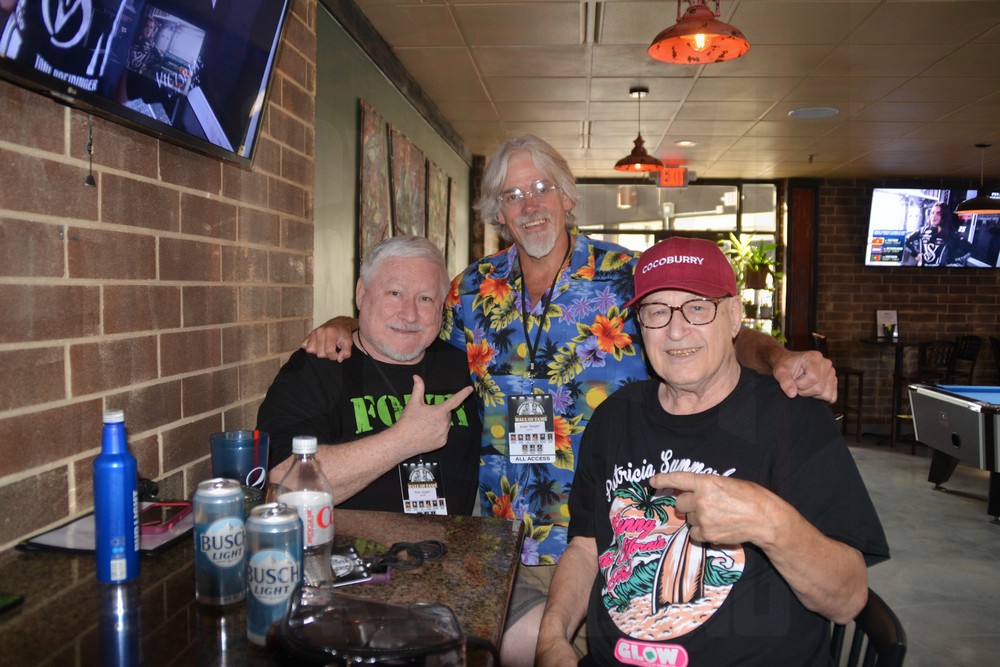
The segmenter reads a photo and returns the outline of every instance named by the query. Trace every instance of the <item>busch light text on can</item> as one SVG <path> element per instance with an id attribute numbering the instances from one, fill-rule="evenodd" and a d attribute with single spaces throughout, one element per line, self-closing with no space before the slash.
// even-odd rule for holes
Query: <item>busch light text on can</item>
<path id="1" fill-rule="evenodd" d="M 296 509 L 279 502 L 261 505 L 253 509 L 247 521 L 247 565 L 246 569 L 247 591 L 247 636 L 250 641 L 259 645 L 265 645 L 268 632 L 271 626 L 282 619 L 291 601 L 291 597 L 302 578 L 303 539 L 302 523 Z"/>
<path id="2" fill-rule="evenodd" d="M 195 544 L 195 560 L 196 598 L 201 604 L 224 605 L 242 601 L 246 596 L 245 558 L 244 494 L 239 482 L 231 479 L 216 478 L 200 482 L 193 498 L 195 518 L 194 534 Z"/>

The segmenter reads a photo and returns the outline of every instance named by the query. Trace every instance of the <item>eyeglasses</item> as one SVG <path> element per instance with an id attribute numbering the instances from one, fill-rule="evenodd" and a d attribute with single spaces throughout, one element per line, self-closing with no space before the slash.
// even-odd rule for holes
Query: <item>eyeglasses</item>
<path id="1" fill-rule="evenodd" d="M 641 304 L 638 308 L 637 313 L 638 320 L 643 327 L 649 329 L 656 329 L 665 327 L 669 325 L 675 311 L 680 311 L 685 320 L 690 324 L 700 326 L 712 323 L 716 317 L 719 303 L 728 297 L 719 297 L 717 298 L 698 298 L 689 300 L 678 306 L 673 306 L 658 302 L 649 302 Z"/>
<path id="2" fill-rule="evenodd" d="M 516 187 L 502 193 L 497 199 L 504 207 L 516 207 L 521 205 L 526 198 L 534 198 L 545 199 L 549 194 L 558 189 L 558 186 L 546 180 L 539 179 L 533 182 L 528 186 L 528 190 L 524 191 Z"/>

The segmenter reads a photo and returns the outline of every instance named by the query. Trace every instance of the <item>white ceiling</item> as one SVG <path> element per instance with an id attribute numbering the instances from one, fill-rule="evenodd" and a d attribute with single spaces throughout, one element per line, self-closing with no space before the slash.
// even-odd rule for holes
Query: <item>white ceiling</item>
<path id="1" fill-rule="evenodd" d="M 627 94 L 630 86 L 646 85 L 651 93 L 641 101 L 641 130 L 648 150 L 666 163 L 685 165 L 701 178 L 776 179 L 790 177 L 866 178 L 961 177 L 978 182 L 982 157 L 987 178 L 1000 176 L 1000 0 L 721 0 L 721 19 L 743 30 L 752 47 L 736 61 L 699 66 L 668 64 L 651 59 L 645 51 L 656 34 L 676 22 L 677 0 L 355 0 L 407 70 L 462 137 L 471 152 L 488 156 L 504 137 L 532 131 L 553 144 L 568 160 L 577 177 L 622 176 L 611 167 L 631 150 L 638 128 L 638 103 Z M 796 120 L 787 115 L 791 109 L 817 106 L 836 107 L 841 113 L 824 120 Z M 698 142 L 689 149 L 675 145 L 679 139 Z M 989 150 L 974 149 L 975 143 L 991 143 Z"/>

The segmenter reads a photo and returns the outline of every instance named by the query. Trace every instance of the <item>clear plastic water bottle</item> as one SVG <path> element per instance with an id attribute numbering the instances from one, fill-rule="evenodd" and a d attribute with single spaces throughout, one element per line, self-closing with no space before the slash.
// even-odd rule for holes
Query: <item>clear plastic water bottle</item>
<path id="1" fill-rule="evenodd" d="M 295 436 L 292 442 L 293 464 L 278 486 L 276 500 L 296 509 L 303 524 L 303 575 L 304 583 L 309 586 L 318 586 L 332 582 L 331 557 L 334 534 L 333 505 L 333 489 L 315 458 L 318 440 L 312 436 Z"/>
<path id="2" fill-rule="evenodd" d="M 136 458 L 128 451 L 127 445 L 123 410 L 109 410 L 103 414 L 102 450 L 93 462 L 95 522 L 95 546 L 97 570 L 97 579 L 102 582 L 119 583 L 136 578 L 139 573 L 139 551 L 140 545 L 138 483 Z"/>

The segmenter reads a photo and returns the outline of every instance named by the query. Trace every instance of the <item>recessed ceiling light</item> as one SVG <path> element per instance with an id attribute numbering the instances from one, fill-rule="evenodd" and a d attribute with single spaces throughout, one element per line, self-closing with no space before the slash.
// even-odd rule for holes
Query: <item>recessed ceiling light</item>
<path id="1" fill-rule="evenodd" d="M 839 113 L 838 109 L 830 107 L 804 107 L 791 110 L 787 113 L 790 117 L 800 119 L 820 119 L 832 117 Z"/>
<path id="2" fill-rule="evenodd" d="M 676 140 L 675 144 L 682 147 L 692 147 L 697 145 L 697 142 L 690 140 Z"/>

